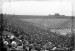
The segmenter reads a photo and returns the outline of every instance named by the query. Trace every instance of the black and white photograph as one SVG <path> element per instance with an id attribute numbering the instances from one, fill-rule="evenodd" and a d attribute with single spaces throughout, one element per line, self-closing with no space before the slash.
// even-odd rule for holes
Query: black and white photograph
<path id="1" fill-rule="evenodd" d="M 1 50 L 8 51 L 75 51 L 75 24 L 75 5 L 74 0 L 0 0 L 0 50 L 3 51 Z"/>

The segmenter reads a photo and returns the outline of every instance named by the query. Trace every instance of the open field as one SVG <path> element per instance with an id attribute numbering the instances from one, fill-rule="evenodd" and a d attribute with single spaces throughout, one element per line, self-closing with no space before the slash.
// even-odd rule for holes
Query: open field
<path id="1" fill-rule="evenodd" d="M 32 19 L 28 18 L 24 19 L 26 18 L 17 17 L 13 15 L 14 16 L 6 15 L 8 16 L 4 16 L 4 33 L 7 34 L 5 33 L 9 34 L 13 33 L 16 37 L 21 36 L 23 36 L 21 38 L 23 41 L 26 40 L 30 43 L 30 42 L 35 43 L 40 43 L 42 46 L 50 42 L 57 47 L 59 46 L 69 48 L 74 47 L 72 45 L 73 41 L 71 35 L 70 37 L 68 36 L 64 36 L 59 33 L 59 34 L 55 32 L 51 31 L 54 30 L 56 30 L 54 29 L 58 30 L 58 33 L 60 31 L 61 33 L 60 28 L 62 30 L 66 29 L 60 26 L 68 25 L 65 23 L 72 23 L 70 21 L 72 20 L 68 19 L 54 19 L 56 18 L 52 19 L 54 18 L 50 19 L 46 19 L 48 18 L 44 19 L 43 18 L 41 19 Z M 72 33 L 69 34 L 72 35 Z M 70 26 L 69 27 L 70 29 Z"/>
<path id="2" fill-rule="evenodd" d="M 14 19 L 12 18 L 20 20 L 24 22 L 27 21 L 32 23 L 39 27 L 53 31 L 57 32 L 58 33 L 71 33 L 72 21 L 71 16 L 61 16 L 63 15 L 59 16 L 50 15 L 48 16 L 39 15 L 41 16 L 35 15 L 7 15 L 4 17 L 9 17 L 10 20 L 11 18 Z M 69 31 L 67 30 L 65 29 L 69 29 Z M 75 26 L 74 25 L 74 27 L 75 27 Z M 66 31 L 65 32 L 65 30 L 66 30 Z"/>

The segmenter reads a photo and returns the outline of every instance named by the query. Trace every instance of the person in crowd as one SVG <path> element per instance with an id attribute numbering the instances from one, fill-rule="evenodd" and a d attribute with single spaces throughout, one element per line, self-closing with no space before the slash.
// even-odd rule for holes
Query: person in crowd
<path id="1" fill-rule="evenodd" d="M 33 44 L 29 44 L 29 51 L 31 51 L 32 47 L 33 49 Z"/>
<path id="2" fill-rule="evenodd" d="M 53 47 L 51 50 L 55 51 L 57 48 L 58 47 Z"/>
<path id="3" fill-rule="evenodd" d="M 10 39 L 14 39 L 15 37 L 16 36 L 12 35 L 11 34 Z"/>
<path id="4" fill-rule="evenodd" d="M 16 50 L 21 51 L 23 51 L 23 46 L 18 46 L 17 45 Z"/>
<path id="5" fill-rule="evenodd" d="M 9 51 L 9 50 L 8 43 L 9 45 L 8 41 L 3 41 L 4 47 L 7 51 Z"/>
<path id="6" fill-rule="evenodd" d="M 4 45 L 8 46 L 7 45 L 9 44 L 8 41 L 4 41 L 4 43 L 3 41 Z"/>
<path id="7" fill-rule="evenodd" d="M 13 40 L 11 44 L 13 49 L 14 48 L 17 46 L 17 43 L 14 41 Z"/>
<path id="8" fill-rule="evenodd" d="M 40 44 L 36 44 L 35 49 L 38 51 L 42 50 L 41 49 L 41 45 Z"/>

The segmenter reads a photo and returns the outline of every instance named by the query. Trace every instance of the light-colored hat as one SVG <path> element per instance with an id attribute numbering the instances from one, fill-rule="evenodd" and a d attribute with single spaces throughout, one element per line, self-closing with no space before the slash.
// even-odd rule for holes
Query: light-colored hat
<path id="1" fill-rule="evenodd" d="M 14 38 L 14 35 L 13 35 L 9 38 L 12 39 Z"/>
<path id="2" fill-rule="evenodd" d="M 6 41 L 4 41 L 4 44 L 6 45 L 10 44 Z"/>
<path id="3" fill-rule="evenodd" d="M 23 46 L 17 46 L 16 50 L 22 50 L 23 48 Z"/>
<path id="4" fill-rule="evenodd" d="M 51 50 L 56 50 L 57 47 L 55 47 Z"/>
<path id="5" fill-rule="evenodd" d="M 13 40 L 11 44 L 16 46 L 18 44 L 14 41 Z"/>

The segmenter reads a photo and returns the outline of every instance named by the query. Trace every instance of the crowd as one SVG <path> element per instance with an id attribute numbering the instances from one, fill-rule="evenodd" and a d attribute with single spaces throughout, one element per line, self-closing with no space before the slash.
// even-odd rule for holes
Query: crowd
<path id="1" fill-rule="evenodd" d="M 13 36 L 15 35 L 8 36 L 10 35 L 3 35 L 3 41 L 4 47 L 5 47 L 7 51 L 68 51 L 68 48 L 64 47 L 61 47 L 59 44 L 59 47 L 57 47 L 53 44 L 51 43 L 53 42 L 49 42 L 46 44 L 42 45 L 36 42 L 35 43 L 31 43 L 26 40 L 21 40 L 20 38 Z"/>
<path id="2" fill-rule="evenodd" d="M 33 25 L 32 23 L 28 22 L 26 22 L 16 21 L 12 19 L 13 20 L 6 22 L 8 23 L 4 23 L 5 25 L 4 30 L 10 32 L 11 32 L 12 35 L 11 36 L 7 35 L 3 35 L 3 41 L 5 48 L 9 51 L 71 51 L 72 46 L 71 43 L 72 42 L 70 37 L 59 35 L 53 32 L 51 32 L 47 30 L 43 29 Z"/>

